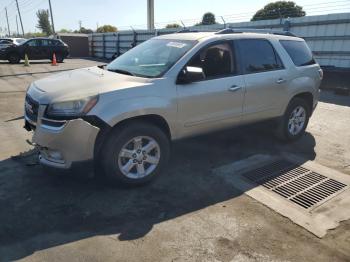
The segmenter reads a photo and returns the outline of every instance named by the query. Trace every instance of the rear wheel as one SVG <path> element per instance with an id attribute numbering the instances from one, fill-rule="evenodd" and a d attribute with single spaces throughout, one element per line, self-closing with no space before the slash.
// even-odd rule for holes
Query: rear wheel
<path id="1" fill-rule="evenodd" d="M 56 61 L 59 63 L 63 63 L 64 59 L 64 58 L 62 54 L 58 53 L 57 55 L 56 53 Z"/>
<path id="2" fill-rule="evenodd" d="M 147 123 L 139 122 L 135 122 L 124 126 L 120 129 L 116 129 L 110 136 L 102 149 L 102 165 L 105 174 L 108 179 L 114 182 L 120 182 L 127 185 L 138 185 L 146 183 L 157 177 L 166 164 L 168 160 L 170 152 L 170 143 L 168 138 L 162 130 L 155 126 Z"/>
<path id="3" fill-rule="evenodd" d="M 285 113 L 279 123 L 277 131 L 277 136 L 283 140 L 288 141 L 293 141 L 301 137 L 305 132 L 306 127 L 307 127 L 311 111 L 311 110 L 308 104 L 304 99 L 298 98 L 293 98 L 290 102 Z"/>
<path id="4" fill-rule="evenodd" d="M 11 53 L 10 55 L 9 53 L 8 59 L 9 63 L 14 64 L 18 64 L 20 61 L 20 56 L 16 53 Z"/>

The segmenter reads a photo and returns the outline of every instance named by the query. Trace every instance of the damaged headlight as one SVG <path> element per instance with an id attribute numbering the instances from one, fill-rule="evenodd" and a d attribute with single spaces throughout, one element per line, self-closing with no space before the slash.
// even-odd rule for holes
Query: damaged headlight
<path id="1" fill-rule="evenodd" d="M 69 118 L 80 117 L 85 115 L 97 104 L 98 100 L 98 96 L 92 96 L 86 98 L 77 100 L 54 103 L 53 103 L 49 105 L 46 112 L 46 116 L 50 118 Z"/>

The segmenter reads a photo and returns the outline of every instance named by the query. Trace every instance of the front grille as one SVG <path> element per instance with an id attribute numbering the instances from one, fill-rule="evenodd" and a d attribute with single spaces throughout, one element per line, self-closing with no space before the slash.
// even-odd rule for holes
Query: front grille
<path id="1" fill-rule="evenodd" d="M 33 99 L 28 95 L 26 95 L 25 102 L 25 113 L 26 117 L 30 120 L 35 123 L 37 122 L 39 106 L 39 103 Z"/>

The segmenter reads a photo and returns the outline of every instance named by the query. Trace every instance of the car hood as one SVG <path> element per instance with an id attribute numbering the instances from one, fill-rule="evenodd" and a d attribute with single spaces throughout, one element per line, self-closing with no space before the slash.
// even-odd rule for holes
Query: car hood
<path id="1" fill-rule="evenodd" d="M 58 73 L 42 79 L 38 80 L 33 83 L 34 89 L 36 89 L 36 96 L 40 101 L 40 103 L 46 103 L 78 99 L 103 93 L 137 87 L 151 83 L 151 79 L 143 78 L 120 74 L 104 70 L 96 66 L 94 67 L 79 69 Z M 31 91 L 31 87 L 29 91 Z"/>

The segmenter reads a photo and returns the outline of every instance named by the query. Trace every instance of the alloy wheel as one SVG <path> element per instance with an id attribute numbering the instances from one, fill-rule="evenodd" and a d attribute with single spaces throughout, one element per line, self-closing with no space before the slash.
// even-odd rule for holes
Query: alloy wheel
<path id="1" fill-rule="evenodd" d="M 306 110 L 301 106 L 297 106 L 292 112 L 289 118 L 288 123 L 288 130 L 291 135 L 295 136 L 299 134 L 303 129 L 305 124 L 306 118 Z"/>
<path id="2" fill-rule="evenodd" d="M 160 159 L 160 147 L 156 140 L 150 137 L 146 136 L 137 136 L 128 141 L 122 148 L 119 153 L 118 158 L 118 166 L 121 172 L 127 177 L 133 179 L 139 179 L 147 176 L 151 174 L 157 167 L 159 163 Z"/>

